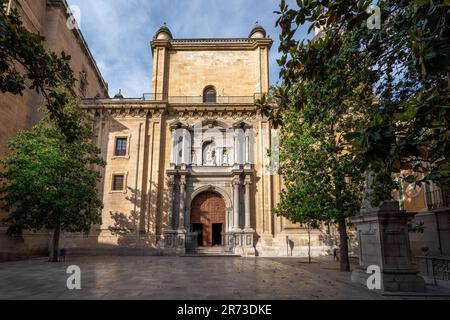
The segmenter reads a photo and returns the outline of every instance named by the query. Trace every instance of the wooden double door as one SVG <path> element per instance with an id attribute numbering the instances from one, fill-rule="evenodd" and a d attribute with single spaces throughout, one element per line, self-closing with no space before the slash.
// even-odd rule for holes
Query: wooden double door
<path id="1" fill-rule="evenodd" d="M 218 246 L 223 245 L 225 228 L 225 219 L 226 217 L 225 202 L 220 194 L 209 192 L 204 192 L 195 197 L 191 205 L 191 214 L 190 218 L 191 230 L 193 232 L 198 232 L 198 245 L 207 247 L 210 246 Z"/>

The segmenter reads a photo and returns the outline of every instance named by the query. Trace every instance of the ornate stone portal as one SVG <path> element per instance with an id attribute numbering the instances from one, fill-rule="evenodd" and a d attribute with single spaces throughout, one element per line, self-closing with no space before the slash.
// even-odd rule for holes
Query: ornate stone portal
<path id="1" fill-rule="evenodd" d="M 176 254 L 183 253 L 186 247 L 209 245 L 225 246 L 235 253 L 247 256 L 256 254 L 254 243 L 255 231 L 251 226 L 251 200 L 253 196 L 252 183 L 254 175 L 254 155 L 249 145 L 253 140 L 253 126 L 248 122 L 240 121 L 229 127 L 217 121 L 201 121 L 191 126 L 176 120 L 171 126 L 171 163 L 167 173 L 171 188 L 169 192 L 169 227 L 165 232 L 165 253 L 170 254 Z M 192 212 L 192 202 L 203 192 L 214 192 L 221 196 L 227 207 L 224 220 L 221 227 L 217 220 L 214 227 L 207 222 L 213 219 L 214 212 L 202 212 L 204 220 L 193 219 Z M 213 227 L 221 229 L 219 238 L 214 232 Z M 206 235 L 214 237 L 215 241 L 205 239 Z M 230 165 L 229 154 L 235 160 Z M 196 243 L 201 236 L 201 243 Z"/>

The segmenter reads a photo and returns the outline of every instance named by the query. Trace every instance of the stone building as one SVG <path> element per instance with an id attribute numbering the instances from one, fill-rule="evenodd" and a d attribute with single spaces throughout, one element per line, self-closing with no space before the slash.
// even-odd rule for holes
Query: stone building
<path id="1" fill-rule="evenodd" d="M 448 271 L 450 266 L 450 190 L 435 183 L 423 184 L 419 186 L 409 185 L 405 183 L 402 187 L 399 198 L 402 208 L 407 211 L 410 223 L 410 227 L 417 228 L 414 232 L 409 232 L 409 238 L 412 255 L 420 270 L 421 274 L 425 278 L 426 282 L 443 286 L 450 288 L 449 277 Z"/>
<path id="2" fill-rule="evenodd" d="M 435 183 L 423 184 L 419 186 L 411 185 L 404 183 L 401 190 L 399 198 L 402 208 L 408 212 L 412 227 L 419 227 L 422 231 L 410 233 L 410 237 L 411 247 L 413 255 L 418 256 L 426 254 L 432 256 L 450 256 L 450 190 Z"/>
<path id="3" fill-rule="evenodd" d="M 108 87 L 102 76 L 90 51 L 79 29 L 71 27 L 71 12 L 65 0 L 9 0 L 7 10 L 14 8 L 18 10 L 25 28 L 31 32 L 40 34 L 45 37 L 45 49 L 59 54 L 63 51 L 71 57 L 70 65 L 77 80 L 75 90 L 76 94 L 82 97 L 108 97 Z M 31 127 L 36 124 L 40 117 L 38 109 L 43 103 L 44 97 L 32 90 L 25 89 L 22 96 L 0 93 L 0 158 L 5 155 L 7 144 L 16 134 L 20 130 Z M 26 234 L 20 239 L 5 236 L 6 227 L 0 224 L 0 260 L 19 258 L 31 255 L 39 255 L 45 253 L 48 249 L 48 232 L 43 231 L 36 234 Z M 6 217 L 6 213 L 0 210 L 0 220 Z"/>
<path id="4" fill-rule="evenodd" d="M 126 99 L 120 92 L 112 99 L 84 99 L 84 107 L 94 121 L 97 144 L 107 162 L 99 188 L 104 204 L 101 226 L 96 226 L 90 235 L 66 235 L 65 246 L 71 250 L 89 250 L 98 253 L 113 252 L 149 254 L 177 254 L 199 250 L 195 247 L 216 247 L 216 250 L 231 251 L 238 254 L 267 256 L 306 255 L 308 239 L 306 230 L 272 214 L 278 201 L 282 183 L 273 160 L 269 158 L 268 151 L 276 146 L 277 132 L 258 110 L 255 101 L 269 90 L 269 52 L 273 42 L 261 26 L 256 25 L 247 38 L 211 39 L 175 39 L 165 24 L 157 32 L 151 44 L 153 59 L 152 93 L 137 99 Z M 313 255 L 329 254 L 335 245 L 334 229 L 312 231 Z"/>
<path id="5" fill-rule="evenodd" d="M 25 28 L 31 32 L 40 34 L 45 37 L 44 47 L 49 51 L 59 54 L 63 51 L 72 57 L 70 64 L 77 82 L 75 90 L 80 97 L 108 97 L 108 87 L 100 72 L 92 55 L 79 29 L 68 29 L 68 21 L 71 13 L 65 0 L 11 0 L 11 7 L 18 10 Z M 43 96 L 31 90 L 25 90 L 23 96 L 7 94 L 1 94 L 0 141 L 0 157 L 4 155 L 7 143 L 19 130 L 33 126 L 38 120 L 40 116 L 37 109 L 43 102 Z"/>

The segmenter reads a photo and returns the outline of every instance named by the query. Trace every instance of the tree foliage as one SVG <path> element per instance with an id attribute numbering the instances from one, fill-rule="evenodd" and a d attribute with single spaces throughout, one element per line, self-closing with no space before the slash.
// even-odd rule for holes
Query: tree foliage
<path id="1" fill-rule="evenodd" d="M 324 89 L 339 92 L 346 86 L 357 89 L 360 82 L 364 91 L 356 90 L 345 98 L 355 102 L 361 101 L 354 110 L 364 115 L 368 120 L 365 125 L 347 135 L 355 147 L 354 151 L 361 154 L 365 168 L 376 172 L 373 204 L 389 199 L 396 185 L 391 175 L 405 169 L 417 173 L 405 178 L 410 182 L 433 181 L 443 184 L 449 184 L 450 128 L 449 86 L 450 58 L 450 11 L 448 1 L 351 1 L 347 0 L 327 1 L 312 0 L 308 1 L 297 1 L 297 8 L 293 9 L 281 0 L 278 24 L 282 30 L 280 50 L 283 54 L 279 62 L 282 67 L 281 76 L 287 88 L 298 86 L 299 82 L 317 83 L 318 89 L 325 83 L 330 86 Z M 319 39 L 307 41 L 295 39 L 298 29 L 308 25 L 310 32 L 313 28 L 322 29 Z M 376 11 L 371 10 L 373 3 L 380 8 L 381 28 L 368 29 L 368 21 Z M 306 103 L 300 91 L 293 103 L 294 108 L 300 108 Z M 330 108 L 335 108 L 337 104 L 330 103 Z M 362 71 L 366 71 L 366 80 Z M 335 73 L 341 74 L 336 78 Z"/>

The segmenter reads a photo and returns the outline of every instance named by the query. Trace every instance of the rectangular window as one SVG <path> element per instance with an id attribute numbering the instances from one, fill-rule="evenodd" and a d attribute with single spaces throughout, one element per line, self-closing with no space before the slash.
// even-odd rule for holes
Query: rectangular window
<path id="1" fill-rule="evenodd" d="M 118 157 L 122 157 L 126 156 L 127 152 L 127 138 L 116 138 L 115 149 L 115 153 L 114 155 Z"/>
<path id="2" fill-rule="evenodd" d="M 113 179 L 112 190 L 115 191 L 123 191 L 124 189 L 124 182 L 125 178 L 123 174 L 116 174 L 118 175 L 113 175 Z"/>

